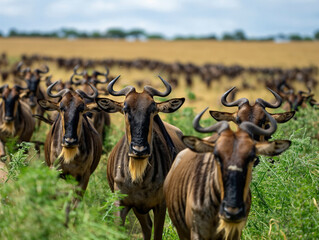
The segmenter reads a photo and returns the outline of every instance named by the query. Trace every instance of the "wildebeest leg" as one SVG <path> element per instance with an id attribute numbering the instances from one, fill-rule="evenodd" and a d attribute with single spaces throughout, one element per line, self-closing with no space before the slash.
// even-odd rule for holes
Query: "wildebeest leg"
<path id="1" fill-rule="evenodd" d="M 120 200 L 114 202 L 114 205 L 118 208 L 122 207 L 122 209 L 116 212 L 115 215 L 120 218 L 121 218 L 122 221 L 120 225 L 123 226 L 124 226 L 127 214 L 128 214 L 131 208 L 132 207 L 124 206 L 122 205 Z"/>
<path id="2" fill-rule="evenodd" d="M 79 176 L 75 179 L 78 181 L 78 185 L 76 191 L 75 189 L 76 197 L 73 198 L 72 203 L 72 204 L 69 202 L 66 209 L 66 217 L 65 226 L 68 227 L 69 220 L 69 214 L 71 209 L 71 205 L 73 210 L 77 208 L 78 204 L 82 198 L 85 191 L 87 187 L 90 175 L 91 174 L 87 173 L 83 176 Z"/>
<path id="3" fill-rule="evenodd" d="M 90 176 L 90 174 L 88 171 L 84 176 L 80 176 L 75 179 L 78 181 L 78 185 L 76 191 L 75 190 L 76 196 L 73 201 L 73 209 L 75 209 L 82 198 L 84 194 L 88 184 Z"/>
<path id="4" fill-rule="evenodd" d="M 138 212 L 134 207 L 133 209 L 135 214 L 137 218 L 138 219 L 142 229 L 143 234 L 143 238 L 144 240 L 148 240 L 151 239 L 152 227 L 152 221 L 148 213 L 146 214 L 142 214 L 138 213 Z"/>
<path id="5" fill-rule="evenodd" d="M 154 215 L 154 240 L 157 240 L 162 239 L 163 228 L 165 220 L 166 210 L 166 205 L 167 204 L 163 203 L 158 205 L 153 209 Z"/>

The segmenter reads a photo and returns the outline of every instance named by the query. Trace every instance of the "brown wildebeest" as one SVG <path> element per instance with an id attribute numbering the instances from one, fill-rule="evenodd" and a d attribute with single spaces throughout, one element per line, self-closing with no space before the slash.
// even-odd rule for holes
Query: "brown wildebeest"
<path id="1" fill-rule="evenodd" d="M 29 106 L 24 102 L 20 98 L 21 90 L 27 90 L 17 85 L 12 88 L 8 87 L 8 85 L 3 85 L 5 86 L 0 87 L 0 93 L 3 100 L 0 105 L 0 157 L 5 156 L 5 143 L 9 138 L 13 138 L 17 137 L 19 143 L 26 141 L 30 141 L 35 127 L 35 122 L 32 116 L 31 110 Z"/>
<path id="2" fill-rule="evenodd" d="M 97 71 L 93 71 L 92 75 L 88 75 L 87 71 L 83 71 L 82 73 L 77 73 L 77 69 L 80 67 L 78 65 L 74 67 L 74 72 L 70 79 L 71 84 L 81 87 L 81 88 L 84 92 L 88 94 L 92 94 L 92 90 L 90 86 L 91 85 L 92 85 L 97 88 L 97 84 L 105 84 L 109 81 L 108 77 L 109 73 L 109 70 L 106 66 L 106 72 L 107 73 L 103 74 Z M 109 114 L 107 112 L 99 110 L 100 111 L 93 112 L 89 114 L 89 116 L 92 120 L 94 126 L 97 131 L 100 135 L 103 142 L 105 135 L 105 128 L 106 126 L 110 126 L 111 122 Z M 84 77 L 84 78 L 77 81 L 74 81 L 73 78 L 75 75 Z M 104 76 L 105 80 L 103 81 L 99 80 L 97 76 Z M 88 103 L 92 102 L 92 100 L 86 99 L 86 103 Z"/>
<path id="3" fill-rule="evenodd" d="M 45 70 L 35 69 L 33 72 L 28 66 L 26 69 L 20 70 L 23 63 L 21 61 L 17 67 L 23 75 L 23 79 L 27 84 L 28 91 L 24 97 L 24 101 L 29 105 L 31 109 L 33 114 L 37 114 L 38 115 L 43 116 L 45 111 L 37 104 L 37 100 L 40 99 L 45 99 L 46 95 L 42 88 L 40 87 L 41 75 L 41 74 L 45 74 L 49 72 L 49 68 L 46 64 L 45 66 Z M 40 126 L 40 121 L 38 121 L 37 126 Z"/>
<path id="4" fill-rule="evenodd" d="M 64 89 L 55 94 L 51 92 L 57 81 L 47 88 L 47 95 L 52 98 L 60 98 L 57 103 L 47 100 L 39 100 L 38 102 L 44 109 L 49 111 L 55 110 L 60 113 L 54 122 L 47 136 L 44 148 L 45 152 L 45 158 L 46 162 L 49 167 L 54 167 L 56 160 L 60 161 L 58 169 L 62 170 L 61 176 L 70 175 L 77 179 L 78 185 L 81 189 L 77 191 L 78 196 L 81 197 L 86 189 L 91 175 L 95 170 L 100 160 L 102 149 L 102 143 L 99 135 L 88 118 L 85 113 L 92 111 L 96 108 L 96 103 L 92 104 L 85 104 L 84 99 L 88 98 L 92 100 L 96 98 L 97 94 L 97 90 L 92 86 L 91 87 L 94 93 L 93 95 L 89 95 L 80 90 L 75 91 L 68 89 Z M 74 203 L 75 207 L 76 207 L 80 198 L 75 198 Z M 68 221 L 68 217 L 69 207 L 67 210 L 67 223 Z"/>
<path id="5" fill-rule="evenodd" d="M 211 116 L 218 121 L 226 120 L 224 121 L 231 121 L 239 125 L 241 123 L 245 121 L 251 122 L 260 127 L 265 128 L 269 123 L 266 116 L 264 109 L 267 108 L 276 108 L 280 107 L 282 103 L 282 99 L 277 93 L 272 90 L 268 88 L 268 90 L 276 97 L 276 103 L 272 104 L 260 98 L 256 100 L 254 105 L 250 105 L 248 98 L 241 98 L 235 101 L 231 102 L 227 102 L 227 97 L 235 88 L 235 86 L 224 93 L 221 99 L 222 104 L 227 107 L 238 107 L 238 110 L 232 113 L 216 111 L 210 111 Z M 284 123 L 291 119 L 294 115 L 296 111 L 289 111 L 289 112 L 270 114 L 278 123 Z M 262 140 L 263 136 L 254 135 L 256 140 Z"/>
<path id="6" fill-rule="evenodd" d="M 205 110 L 194 119 L 194 126 L 196 130 L 208 132 L 217 132 L 219 136 L 216 141 L 211 141 L 211 137 L 203 140 L 196 137 L 184 136 L 183 141 L 191 149 L 186 149 L 178 154 L 166 179 L 164 185 L 164 190 L 166 202 L 171 220 L 177 229 L 180 239 L 206 239 L 227 239 L 240 239 L 241 233 L 246 223 L 251 204 L 251 194 L 249 186 L 251 181 L 253 165 L 258 155 L 265 155 L 270 156 L 277 155 L 286 150 L 290 145 L 290 141 L 285 140 L 281 140 L 258 142 L 254 141 L 253 135 L 265 135 L 269 136 L 275 132 L 276 128 L 276 121 L 263 109 L 272 126 L 267 129 L 263 129 L 250 122 L 244 122 L 239 125 L 238 131 L 234 132 L 229 127 L 228 122 L 224 121 L 219 122 L 205 129 L 198 124 L 201 117 L 206 110 Z"/>
<path id="7" fill-rule="evenodd" d="M 159 96 L 163 97 L 168 96 L 171 91 L 171 87 L 168 82 L 161 78 L 166 88 L 166 92 L 161 92 L 149 86 L 145 86 L 142 93 L 136 92 L 135 88 L 131 86 L 126 87 L 119 91 L 113 90 L 113 86 L 119 77 L 119 76 L 108 84 L 108 92 L 114 96 L 125 96 L 124 102 L 118 102 L 105 98 L 97 100 L 98 105 L 104 110 L 108 112 L 120 112 L 124 114 L 126 133 L 116 145 L 110 154 L 107 165 L 107 176 L 110 187 L 113 191 L 118 190 L 122 193 L 127 195 L 125 198 L 120 200 L 117 204 L 124 207 L 119 213 L 124 226 L 126 216 L 132 208 L 141 225 L 144 239 L 150 239 L 152 231 L 152 222 L 148 212 L 153 209 L 154 215 L 154 239 L 162 239 L 163 226 L 165 218 L 166 208 L 163 192 L 163 183 L 174 159 L 175 155 L 185 147 L 181 140 L 182 132 L 172 125 L 162 122 L 158 114 L 159 112 L 170 113 L 179 109 L 184 102 L 185 98 L 177 98 L 159 103 L 155 102 L 153 96 Z"/>

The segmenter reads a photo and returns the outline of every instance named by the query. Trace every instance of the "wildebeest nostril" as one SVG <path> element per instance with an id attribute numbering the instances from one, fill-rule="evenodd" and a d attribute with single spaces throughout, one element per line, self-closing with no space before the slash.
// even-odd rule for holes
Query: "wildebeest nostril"
<path id="1" fill-rule="evenodd" d="M 13 119 L 13 117 L 9 116 L 5 116 L 4 120 L 7 121 L 12 121 Z"/>
<path id="2" fill-rule="evenodd" d="M 136 146 L 132 145 L 132 149 L 137 152 L 142 152 L 146 150 L 148 148 L 145 146 Z"/>
<path id="3" fill-rule="evenodd" d="M 240 212 L 240 208 L 236 207 L 226 207 L 225 205 L 224 210 L 224 211 L 230 215 L 236 215 Z"/>
<path id="4" fill-rule="evenodd" d="M 70 138 L 64 137 L 63 139 L 64 141 L 63 142 L 68 145 L 74 144 L 77 143 L 77 139 L 75 138 Z"/>

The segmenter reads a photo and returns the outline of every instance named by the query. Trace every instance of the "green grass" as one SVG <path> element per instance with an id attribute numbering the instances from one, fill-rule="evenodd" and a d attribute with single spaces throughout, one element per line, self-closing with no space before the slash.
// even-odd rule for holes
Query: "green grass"
<path id="1" fill-rule="evenodd" d="M 35 153 L 30 144 L 26 144 L 19 150 L 8 147 L 11 160 L 8 164 L 10 178 L 8 182 L 0 186 L 0 239 L 142 239 L 139 225 L 133 214 L 129 215 L 125 228 L 119 227 L 116 223 L 114 201 L 121 196 L 110 191 L 106 178 L 106 165 L 108 154 L 103 154 L 99 166 L 90 179 L 89 185 L 82 201 L 75 211 L 71 211 L 69 228 L 64 227 L 66 205 L 72 197 L 75 184 L 72 179 L 67 181 L 58 178 L 59 172 L 49 169 L 44 163 L 43 150 L 39 156 Z M 247 224 L 243 232 L 242 239 L 319 239 L 319 142 L 314 138 L 318 133 L 318 127 L 319 111 L 308 108 L 299 110 L 294 119 L 285 124 L 280 124 L 273 139 L 290 139 L 293 143 L 288 150 L 279 156 L 270 158 L 262 157 L 260 163 L 253 171 L 253 178 L 251 186 L 252 196 L 252 205 Z M 166 114 L 165 120 L 177 126 L 187 135 L 205 136 L 196 132 L 192 127 L 193 118 L 197 114 L 190 108 L 184 108 L 173 114 Z M 104 141 L 104 150 L 108 153 L 123 134 L 123 127 L 113 123 L 111 128 L 107 130 L 107 135 Z M 162 239 L 178 239 L 175 229 L 167 215 Z M 43 141 L 48 127 L 43 124 L 40 131 L 36 132 L 33 139 Z M 215 122 L 211 118 L 203 120 L 202 125 L 207 126 Z M 25 153 L 28 148 L 30 153 Z"/>

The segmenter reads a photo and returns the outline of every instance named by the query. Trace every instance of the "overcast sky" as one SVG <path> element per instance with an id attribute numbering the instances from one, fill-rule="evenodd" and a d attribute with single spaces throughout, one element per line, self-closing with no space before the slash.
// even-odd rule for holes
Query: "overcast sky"
<path id="1" fill-rule="evenodd" d="M 315 30 L 319 30 L 319 0 L 89 0 L 0 0 L 0 31 L 6 34 L 11 28 L 28 31 L 33 30 L 49 31 L 69 27 L 89 31 L 97 30 L 103 32 L 110 27 L 119 27 L 125 30 L 129 30 L 133 28 L 142 28 L 148 33 L 161 33 L 168 38 L 177 35 L 206 35 L 212 33 L 219 35 L 239 29 L 243 30 L 249 37 L 264 36 L 281 33 L 298 33 L 312 36 Z"/>

